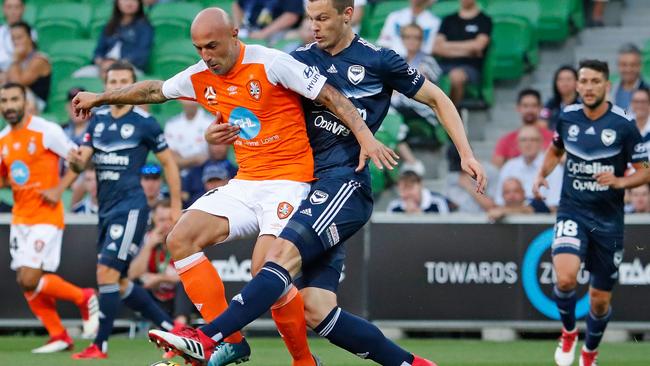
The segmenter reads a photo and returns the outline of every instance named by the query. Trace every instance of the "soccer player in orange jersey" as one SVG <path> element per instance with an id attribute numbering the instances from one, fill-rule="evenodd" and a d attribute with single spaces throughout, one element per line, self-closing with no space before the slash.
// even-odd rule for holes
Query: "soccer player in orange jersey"
<path id="1" fill-rule="evenodd" d="M 9 83 L 0 87 L 0 110 L 8 125 L 0 133 L 0 179 L 3 184 L 9 184 L 13 191 L 14 203 L 10 235 L 11 268 L 17 272 L 17 280 L 34 315 L 41 320 L 51 337 L 45 345 L 32 350 L 33 353 L 49 353 L 73 349 L 73 343 L 62 324 L 56 309 L 56 300 L 71 301 L 78 306 L 82 315 L 84 336 L 92 337 L 98 328 L 98 305 L 94 290 L 90 288 L 79 288 L 54 273 L 59 265 L 64 224 L 63 204 L 60 200 L 63 191 L 78 176 L 70 171 L 60 180 L 58 174 L 60 157 L 64 157 L 75 145 L 66 136 L 60 126 L 39 117 L 25 114 L 25 89 L 21 84 Z"/>
<path id="2" fill-rule="evenodd" d="M 159 103 L 178 98 L 196 100 L 217 117 L 217 123 L 225 122 L 238 128 L 233 134 L 239 173 L 226 186 L 207 192 L 185 212 L 168 237 L 167 243 L 187 293 L 207 321 L 214 319 L 227 307 L 223 286 L 217 272 L 202 252 L 204 247 L 259 233 L 253 257 L 253 273 L 260 268 L 268 246 L 277 237 L 309 190 L 309 183 L 313 181 L 314 162 L 306 131 L 305 120 L 300 97 L 304 96 L 326 106 L 348 126 L 361 145 L 361 161 L 371 158 L 379 167 L 395 165 L 392 151 L 376 140 L 352 103 L 330 85 L 326 85 L 324 76 L 282 52 L 257 45 L 246 45 L 237 40 L 238 31 L 223 9 L 209 8 L 198 14 L 191 27 L 192 41 L 202 60 L 166 81 L 144 81 L 116 91 L 101 94 L 81 93 L 72 101 L 76 109 L 83 115 L 93 107 L 104 104 L 134 104 Z M 297 290 L 292 287 L 275 303 L 272 315 L 293 358 L 293 366 L 316 365 L 307 345 L 303 302 Z M 216 350 L 218 365 L 248 359 L 248 346 L 238 332 L 226 339 L 227 344 Z"/>

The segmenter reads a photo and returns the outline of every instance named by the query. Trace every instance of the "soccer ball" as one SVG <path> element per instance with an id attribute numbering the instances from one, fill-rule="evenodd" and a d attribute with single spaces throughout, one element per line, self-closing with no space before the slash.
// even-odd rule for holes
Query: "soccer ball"
<path id="1" fill-rule="evenodd" d="M 158 361 L 150 365 L 151 366 L 181 366 L 181 365 L 173 361 L 167 360 L 163 361 Z"/>

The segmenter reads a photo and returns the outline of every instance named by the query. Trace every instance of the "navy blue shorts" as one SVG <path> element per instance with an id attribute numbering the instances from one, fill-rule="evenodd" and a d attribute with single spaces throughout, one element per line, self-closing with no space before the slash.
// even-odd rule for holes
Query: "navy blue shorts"
<path id="1" fill-rule="evenodd" d="M 582 219 L 579 215 L 558 214 L 555 227 L 555 235 L 552 247 L 552 255 L 566 253 L 578 255 L 585 265 L 585 269 L 590 272 L 590 285 L 594 288 L 605 291 L 611 291 L 618 279 L 618 268 L 623 258 L 623 234 L 604 232 L 596 229 L 597 225 L 593 223 L 589 224 L 586 219 Z"/>
<path id="2" fill-rule="evenodd" d="M 295 280 L 295 285 L 300 289 L 308 287 L 316 287 L 336 292 L 342 271 L 345 254 L 343 243 L 364 226 L 371 216 L 373 204 L 370 188 L 358 180 L 353 176 L 347 175 L 338 177 L 320 179 L 312 185 L 309 197 L 302 201 L 301 205 L 282 231 L 280 237 L 290 241 L 299 249 L 303 263 L 302 273 Z"/>
<path id="3" fill-rule="evenodd" d="M 130 262 L 139 251 L 147 226 L 149 218 L 149 210 L 147 206 L 136 209 L 132 209 L 128 211 L 120 211 L 112 213 L 105 217 L 99 219 L 98 252 L 98 263 L 102 264 L 119 271 L 124 278 L 126 276 Z"/>

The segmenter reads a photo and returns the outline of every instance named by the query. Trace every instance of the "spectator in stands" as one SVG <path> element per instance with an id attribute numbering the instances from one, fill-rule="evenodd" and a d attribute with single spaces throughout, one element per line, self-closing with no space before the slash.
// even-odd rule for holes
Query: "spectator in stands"
<path id="1" fill-rule="evenodd" d="M 650 90 L 646 88 L 641 88 L 632 93 L 631 105 L 631 109 L 636 122 L 636 124 L 648 148 L 650 148 Z"/>
<path id="2" fill-rule="evenodd" d="M 629 194 L 630 202 L 629 206 L 626 206 L 626 213 L 650 213 L 650 185 L 646 184 L 633 188 L 629 190 Z"/>
<path id="3" fill-rule="evenodd" d="M 13 57 L 14 49 L 11 34 L 10 26 L 22 20 L 25 7 L 23 0 L 3 0 L 3 9 L 4 23 L 0 27 L 0 81 L 3 85 L 6 81 L 6 72 L 13 61 Z"/>
<path id="4" fill-rule="evenodd" d="M 505 180 L 500 188 L 502 192 L 501 200 L 504 202 L 503 204 L 488 210 L 487 214 L 490 221 L 495 222 L 501 220 L 508 215 L 517 214 L 550 213 L 550 211 L 543 201 L 534 199 L 527 199 L 525 196 L 524 189 L 521 182 L 515 177 L 510 177 Z"/>
<path id="5" fill-rule="evenodd" d="M 78 116 L 74 113 L 74 109 L 71 102 L 76 94 L 80 92 L 86 91 L 86 89 L 79 87 L 73 87 L 68 91 L 67 96 L 68 102 L 66 105 L 66 110 L 68 114 L 68 120 L 64 126 L 64 131 L 69 138 L 78 145 L 81 145 L 83 136 L 86 130 L 88 124 L 89 118 Z"/>
<path id="6" fill-rule="evenodd" d="M 143 166 L 141 170 L 141 184 L 149 206 L 151 209 L 155 204 L 155 203 L 164 197 L 162 191 L 163 185 L 162 172 L 161 168 L 158 164 L 148 163 Z"/>
<path id="7" fill-rule="evenodd" d="M 84 214 L 98 214 L 97 188 L 96 173 L 94 167 L 90 167 L 81 174 L 83 190 L 87 193 L 83 199 L 75 203 L 71 203 L 71 210 L 73 213 Z"/>
<path id="8" fill-rule="evenodd" d="M 541 97 L 539 91 L 532 89 L 524 89 L 519 92 L 517 100 L 517 111 L 521 117 L 521 124 L 537 126 L 542 134 L 543 140 L 543 148 L 548 147 L 552 140 L 553 134 L 547 127 L 546 121 L 540 119 L 541 105 Z M 520 155 L 517 139 L 519 128 L 508 133 L 499 139 L 496 145 L 492 159 L 493 165 L 500 169 L 506 161 Z"/>
<path id="9" fill-rule="evenodd" d="M 114 62 L 114 60 L 127 60 L 142 72 L 147 66 L 153 44 L 154 31 L 147 18 L 144 12 L 142 0 L 115 0 L 112 16 L 106 25 L 101 34 L 94 53 L 95 75 L 99 75 L 99 71 L 105 62 Z"/>
<path id="10" fill-rule="evenodd" d="M 216 161 L 207 163 L 203 168 L 202 175 L 202 182 L 204 186 L 204 190 L 207 191 L 226 185 L 231 178 L 230 164 L 226 159 L 221 161 Z"/>
<path id="11" fill-rule="evenodd" d="M 547 120 L 548 128 L 552 131 L 555 129 L 560 113 L 565 106 L 577 103 L 579 99 L 579 96 L 577 92 L 577 71 L 571 65 L 565 65 L 556 70 L 553 81 L 553 96 L 549 99 L 548 99 L 541 112 L 540 119 Z"/>
<path id="12" fill-rule="evenodd" d="M 383 47 L 390 48 L 402 56 L 406 56 L 406 48 L 402 38 L 402 27 L 412 24 L 417 24 L 423 31 L 421 43 L 421 51 L 425 54 L 431 55 L 434 47 L 434 41 L 441 24 L 441 20 L 428 9 L 433 1 L 429 0 L 410 0 L 410 7 L 395 11 L 389 14 L 386 19 L 377 43 Z"/>
<path id="13" fill-rule="evenodd" d="M 209 145 L 208 148 L 209 160 L 204 165 L 190 169 L 187 175 L 182 180 L 184 207 L 187 207 L 207 191 L 204 180 L 204 171 L 206 167 L 215 165 L 225 167 L 229 174 L 228 180 L 236 175 L 237 169 L 227 158 L 229 146 L 227 145 Z"/>
<path id="14" fill-rule="evenodd" d="M 287 30 L 298 27 L 300 23 L 304 10 L 302 0 L 238 0 L 233 3 L 232 10 L 235 26 L 240 29 L 239 34 L 240 38 L 247 38 L 265 40 L 273 43 L 283 38 Z"/>
<path id="15" fill-rule="evenodd" d="M 361 24 L 365 11 L 368 1 L 366 0 L 354 0 L 354 10 L 353 15 L 351 20 L 351 24 L 354 32 L 357 34 L 360 32 Z M 306 0 L 305 3 L 308 1 Z"/>
<path id="16" fill-rule="evenodd" d="M 460 0 L 460 12 L 444 17 L 435 41 L 434 55 L 439 57 L 440 64 L 444 73 L 449 75 L 451 86 L 450 96 L 455 105 L 459 106 L 464 97 L 466 83 L 479 84 L 481 80 L 481 72 L 486 51 L 490 42 L 490 37 L 492 30 L 492 19 L 484 14 L 477 5 L 475 0 Z"/>
<path id="17" fill-rule="evenodd" d="M 24 22 L 20 21 L 11 25 L 11 36 L 14 49 L 13 60 L 7 72 L 7 80 L 21 84 L 28 88 L 36 98 L 36 105 L 38 110 L 41 111 L 45 108 L 50 89 L 52 67 L 47 57 L 38 51 L 37 46 L 32 37 L 32 31 L 30 26 Z"/>
<path id="18" fill-rule="evenodd" d="M 394 200 L 388 205 L 387 212 L 392 213 L 405 213 L 409 214 L 426 213 L 450 213 L 449 201 L 443 195 L 434 192 L 424 187 L 423 186 L 421 177 L 413 171 L 405 171 L 401 173 L 398 183 L 398 188 L 399 198 Z"/>
<path id="19" fill-rule="evenodd" d="M 592 11 L 591 17 L 588 22 L 588 25 L 592 27 L 604 27 L 604 14 L 606 3 L 610 0 L 593 0 Z"/>
<path id="20" fill-rule="evenodd" d="M 523 187 L 526 199 L 534 199 L 532 188 L 534 180 L 544 160 L 544 150 L 542 146 L 542 135 L 540 131 L 536 126 L 530 125 L 525 125 L 520 128 L 517 135 L 517 144 L 521 154 L 517 157 L 508 160 L 501 168 L 497 185 L 497 191 L 495 200 L 496 204 L 501 206 L 505 205 L 504 196 L 501 190 L 507 179 L 513 177 L 517 178 Z M 549 185 L 549 189 L 542 192 L 545 204 L 553 211 L 559 204 L 562 182 L 562 167 L 558 165 L 547 178 Z"/>
<path id="21" fill-rule="evenodd" d="M 185 293 L 179 277 L 174 268 L 171 256 L 165 245 L 165 239 L 174 225 L 171 216 L 170 202 L 167 198 L 156 202 L 152 209 L 152 228 L 145 234 L 144 243 L 140 251 L 131 263 L 128 273 L 129 279 L 134 280 L 139 279 L 143 287 L 148 290 L 161 306 L 181 324 L 187 324 L 193 311 L 193 305 Z"/>
<path id="22" fill-rule="evenodd" d="M 619 48 L 618 55 L 618 70 L 620 77 L 620 82 L 612 88 L 610 96 L 614 104 L 629 112 L 630 104 L 633 92 L 640 88 L 648 88 L 650 87 L 641 77 L 641 66 L 642 56 L 641 52 L 637 46 L 628 42 Z"/>

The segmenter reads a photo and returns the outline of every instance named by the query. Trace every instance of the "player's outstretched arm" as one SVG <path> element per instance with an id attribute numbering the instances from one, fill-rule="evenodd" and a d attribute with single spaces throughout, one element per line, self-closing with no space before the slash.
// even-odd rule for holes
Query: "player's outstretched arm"
<path id="1" fill-rule="evenodd" d="M 464 129 L 463 123 L 452 101 L 436 85 L 426 80 L 414 97 L 414 99 L 426 105 L 435 110 L 441 123 L 447 132 L 457 149 L 461 158 L 461 168 L 477 181 L 477 192 L 483 193 L 487 184 L 487 178 L 481 165 L 475 158 Z"/>
<path id="2" fill-rule="evenodd" d="M 86 117 L 90 115 L 91 108 L 103 105 L 113 105 L 115 104 L 128 105 L 153 104 L 162 103 L 168 100 L 162 93 L 163 80 L 144 80 L 119 89 L 98 94 L 97 93 L 83 92 L 78 93 L 73 99 L 72 104 L 76 115 Z"/>
<path id="3" fill-rule="evenodd" d="M 173 157 L 170 149 L 166 149 L 156 154 L 156 156 L 162 165 L 169 189 L 171 205 L 171 213 L 173 221 L 175 222 L 180 218 L 182 206 L 180 175 L 178 167 Z"/>
<path id="4" fill-rule="evenodd" d="M 362 171 L 368 158 L 372 159 L 376 166 L 380 169 L 384 167 L 392 170 L 397 164 L 398 155 L 375 138 L 365 122 L 361 117 L 356 107 L 346 98 L 332 86 L 325 84 L 315 100 L 325 106 L 331 111 L 351 130 L 361 147 L 361 153 L 359 165 L 355 171 Z"/>
<path id="5" fill-rule="evenodd" d="M 88 146 L 82 146 L 78 148 L 70 150 L 66 159 L 69 164 L 71 170 L 77 173 L 80 173 L 87 168 L 88 163 L 93 153 L 93 149 Z"/>

